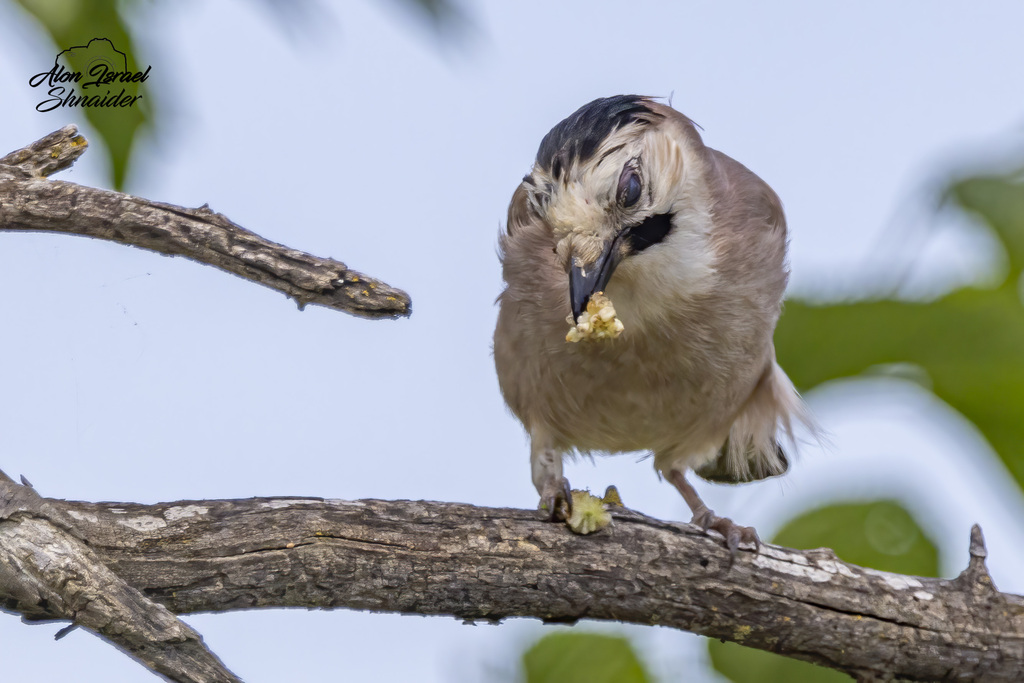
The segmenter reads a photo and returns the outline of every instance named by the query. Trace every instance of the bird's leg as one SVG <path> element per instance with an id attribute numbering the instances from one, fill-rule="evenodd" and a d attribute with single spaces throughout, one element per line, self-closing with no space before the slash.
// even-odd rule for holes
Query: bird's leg
<path id="1" fill-rule="evenodd" d="M 713 511 L 707 507 L 691 484 L 687 481 L 683 470 L 673 468 L 667 473 L 667 477 L 681 494 L 693 514 L 691 523 L 699 526 L 706 531 L 711 529 L 721 533 L 724 537 L 731 554 L 735 558 L 740 543 L 751 543 L 756 548 L 760 548 L 760 540 L 755 530 L 751 527 L 740 526 L 735 524 L 731 519 L 716 516 Z"/>
<path id="2" fill-rule="evenodd" d="M 572 511 L 572 497 L 568 481 L 563 475 L 563 456 L 560 450 L 555 449 L 548 438 L 539 434 L 531 434 L 531 465 L 533 482 L 540 496 L 539 508 L 547 510 L 550 521 L 561 521 Z"/>

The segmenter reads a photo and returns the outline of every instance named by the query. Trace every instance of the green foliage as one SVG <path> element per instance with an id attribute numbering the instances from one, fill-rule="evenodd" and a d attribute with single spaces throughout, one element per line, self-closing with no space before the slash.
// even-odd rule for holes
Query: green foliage
<path id="1" fill-rule="evenodd" d="M 929 541 L 908 512 L 895 502 L 879 501 L 870 503 L 832 505 L 805 513 L 785 526 L 773 539 L 773 543 L 803 549 L 830 547 L 844 560 L 860 565 L 893 572 L 922 576 L 936 576 L 938 572 L 938 555 L 936 547 Z M 850 680 L 846 675 L 808 663 L 731 643 L 709 641 L 709 650 L 715 669 L 737 683 L 830 683 Z"/>
<path id="2" fill-rule="evenodd" d="M 799 549 L 832 548 L 841 559 L 859 565 L 890 572 L 920 576 L 938 576 L 938 552 L 936 546 L 926 537 L 910 514 L 898 503 L 891 501 L 877 501 L 868 503 L 836 504 L 809 511 L 788 523 L 771 541 L 776 544 Z"/>
<path id="3" fill-rule="evenodd" d="M 136 59 L 136 44 L 125 16 L 140 3 L 135 0 L 13 0 L 37 21 L 50 40 L 54 56 L 67 49 L 88 44 L 92 38 L 109 39 L 115 48 L 126 55 L 128 72 L 144 71 L 148 65 Z M 118 107 L 89 107 L 61 108 L 54 110 L 64 114 L 64 118 L 54 125 L 54 130 L 83 116 L 97 133 L 106 149 L 114 188 L 123 190 L 130 171 L 131 154 L 140 134 L 152 127 L 158 115 L 151 94 L 157 87 L 151 79 L 141 90 L 142 98 L 132 106 Z M 438 35 L 450 40 L 459 40 L 465 37 L 471 27 L 470 17 L 458 0 L 401 0 L 399 4 L 405 12 L 421 19 Z M 285 28 L 288 21 L 298 21 L 302 13 L 293 4 L 276 0 L 264 0 L 267 7 L 280 10 L 275 14 L 275 23 Z M 139 83 L 118 83 L 115 87 L 100 86 L 91 88 L 92 92 L 84 92 L 76 86 L 76 95 L 116 95 L 124 88 L 126 96 L 140 95 Z M 65 56 L 65 68 L 88 74 L 89 59 L 80 52 Z"/>
<path id="4" fill-rule="evenodd" d="M 144 71 L 147 65 L 140 66 L 135 57 L 135 43 L 121 14 L 127 3 L 89 0 L 64 0 L 58 3 L 47 0 L 15 0 L 39 22 L 52 42 L 54 56 L 63 51 L 76 46 L 85 46 L 94 38 L 108 38 L 115 48 L 126 55 L 128 71 Z M 133 106 L 119 107 L 77 107 L 70 110 L 63 108 L 55 110 L 73 118 L 83 115 L 99 135 L 107 149 L 114 185 L 118 189 L 123 189 L 129 166 L 130 155 L 139 131 L 152 124 L 152 103 L 144 86 L 142 97 Z M 109 88 L 115 96 L 123 87 L 128 95 L 138 95 L 138 83 L 119 83 L 113 86 L 96 86 L 91 89 L 99 92 L 81 92 L 78 84 L 67 84 L 75 87 L 77 95 L 105 94 Z M 89 68 L 89 57 L 82 51 L 75 51 L 68 56 L 66 68 L 86 74 Z M 67 124 L 68 120 L 61 120 L 54 128 Z"/>
<path id="5" fill-rule="evenodd" d="M 545 636 L 524 653 L 522 662 L 526 683 L 648 683 L 652 680 L 633 650 L 628 640 L 624 637 L 574 631 L 553 633 Z"/>
<path id="6" fill-rule="evenodd" d="M 961 207 L 983 219 L 997 234 L 1006 247 L 1010 267 L 1009 282 L 1015 286 L 1024 268 L 1024 169 L 1004 175 L 978 176 L 961 181 L 950 187 L 950 195 Z"/>
<path id="7" fill-rule="evenodd" d="M 983 433 L 1022 487 L 1024 483 L 1024 430 L 1019 419 L 1024 412 L 1024 314 L 1018 282 L 1024 265 L 1024 178 L 1019 173 L 1007 176 L 972 178 L 953 185 L 951 196 L 963 207 L 976 213 L 992 228 L 1007 251 L 1010 275 L 997 287 L 991 289 L 963 288 L 931 303 L 886 300 L 817 305 L 796 301 L 788 302 L 775 337 L 779 362 L 798 386 L 806 389 L 832 379 L 855 376 L 875 366 L 896 363 L 912 363 L 926 371 L 933 393 L 973 422 Z"/>
<path id="8" fill-rule="evenodd" d="M 714 669 L 729 680 L 738 683 L 849 683 L 850 677 L 840 672 L 802 661 L 724 641 L 709 641 L 709 651 Z"/>

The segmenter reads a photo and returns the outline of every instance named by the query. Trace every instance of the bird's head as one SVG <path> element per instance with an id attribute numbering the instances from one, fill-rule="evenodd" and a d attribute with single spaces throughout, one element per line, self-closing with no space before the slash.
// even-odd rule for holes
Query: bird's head
<path id="1" fill-rule="evenodd" d="M 569 278 L 571 311 L 577 319 L 593 293 L 605 289 L 617 268 L 621 279 L 633 278 L 646 262 L 648 271 L 677 262 L 697 243 L 707 251 L 704 230 L 708 201 L 702 195 L 703 144 L 691 121 L 670 108 L 641 96 L 615 96 L 590 102 L 554 127 L 542 140 L 533 169 L 524 179 L 530 208 L 550 226 L 555 240 L 555 251 Z"/>

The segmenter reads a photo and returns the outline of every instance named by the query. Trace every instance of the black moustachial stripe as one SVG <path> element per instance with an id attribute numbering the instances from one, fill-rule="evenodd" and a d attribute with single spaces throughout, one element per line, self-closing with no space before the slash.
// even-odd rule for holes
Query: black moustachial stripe
<path id="1" fill-rule="evenodd" d="M 557 125 L 543 138 L 538 151 L 536 161 L 540 167 L 546 169 L 555 177 L 560 177 L 564 169 L 573 163 L 584 162 L 593 157 L 601 143 L 616 130 L 636 120 L 642 115 L 650 116 L 654 113 L 647 105 L 644 97 L 633 95 L 620 95 L 595 100 L 585 105 Z"/>
<path id="2" fill-rule="evenodd" d="M 627 228 L 626 235 L 630 248 L 633 253 L 641 252 L 649 247 L 662 241 L 670 231 L 672 226 L 672 214 L 667 213 L 650 216 L 638 225 Z"/>

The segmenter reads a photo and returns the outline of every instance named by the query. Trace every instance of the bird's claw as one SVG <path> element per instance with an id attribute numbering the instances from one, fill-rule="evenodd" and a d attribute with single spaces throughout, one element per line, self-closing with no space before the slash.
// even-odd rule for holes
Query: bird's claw
<path id="1" fill-rule="evenodd" d="M 559 479 L 551 479 L 543 488 L 539 508 L 547 511 L 549 521 L 565 521 L 572 512 L 572 497 L 569 482 L 564 476 Z"/>
<path id="2" fill-rule="evenodd" d="M 702 512 L 693 516 L 691 523 L 701 527 L 704 531 L 714 530 L 723 536 L 731 555 L 730 564 L 735 560 L 739 546 L 743 544 L 749 544 L 754 546 L 755 552 L 760 550 L 760 540 L 756 531 L 751 527 L 737 525 L 731 519 L 717 516 L 712 510 L 707 509 Z"/>

